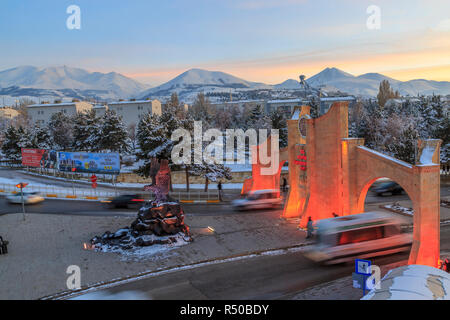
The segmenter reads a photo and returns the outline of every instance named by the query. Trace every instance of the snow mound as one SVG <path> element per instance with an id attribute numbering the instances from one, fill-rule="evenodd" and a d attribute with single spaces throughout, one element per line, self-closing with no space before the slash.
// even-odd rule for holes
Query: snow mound
<path id="1" fill-rule="evenodd" d="M 110 243 L 98 244 L 95 247 L 95 251 L 100 252 L 105 252 L 116 253 L 120 255 L 122 261 L 126 261 L 130 260 L 137 261 L 150 259 L 154 260 L 159 258 L 161 259 L 165 257 L 165 254 L 172 250 L 185 245 L 191 242 L 186 236 L 186 235 L 181 232 L 175 235 L 166 236 L 146 235 L 140 237 L 142 240 L 150 242 L 158 242 L 161 244 L 156 244 L 149 246 L 124 246 Z M 136 242 L 137 238 L 130 239 L 130 243 Z"/>
<path id="2" fill-rule="evenodd" d="M 382 279 L 380 285 L 381 289 L 373 289 L 361 300 L 450 300 L 450 274 L 442 270 L 428 266 L 420 265 L 410 265 L 390 270 Z"/>

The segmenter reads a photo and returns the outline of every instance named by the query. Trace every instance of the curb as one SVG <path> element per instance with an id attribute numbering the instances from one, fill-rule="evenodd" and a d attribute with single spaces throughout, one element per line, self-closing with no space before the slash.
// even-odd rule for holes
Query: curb
<path id="1" fill-rule="evenodd" d="M 219 200 L 179 200 L 180 203 L 195 204 L 203 204 L 214 203 L 219 204 L 222 202 Z"/>
<path id="2" fill-rule="evenodd" d="M 231 256 L 208 259 L 183 265 L 178 265 L 170 267 L 143 272 L 138 274 L 102 282 L 94 283 L 83 288 L 69 291 L 65 291 L 37 299 L 39 300 L 63 300 L 79 296 L 87 293 L 109 288 L 128 283 L 153 277 L 160 275 L 183 270 L 188 270 L 212 264 L 216 264 L 251 258 L 268 255 L 279 255 L 299 251 L 304 247 L 313 244 L 308 242 L 290 246 L 266 250 L 261 250 L 232 255 Z"/>

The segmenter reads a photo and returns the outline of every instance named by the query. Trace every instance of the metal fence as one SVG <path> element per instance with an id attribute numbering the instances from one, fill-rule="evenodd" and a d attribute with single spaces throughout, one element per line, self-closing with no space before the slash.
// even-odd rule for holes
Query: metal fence
<path id="1" fill-rule="evenodd" d="M 48 198 L 63 198 L 86 199 L 105 199 L 117 196 L 120 194 L 138 194 L 142 196 L 142 198 L 147 200 L 154 199 L 154 194 L 150 192 L 139 191 L 137 192 L 132 190 L 128 191 L 122 190 L 107 191 L 88 188 L 69 188 L 53 186 L 35 185 L 29 185 L 24 188 L 24 192 L 36 192 Z M 179 191 L 169 192 L 170 198 L 180 201 L 218 201 L 219 198 L 217 190 L 210 190 L 206 192 L 199 190 L 194 190 L 189 192 Z M 8 194 L 20 192 L 19 188 L 12 184 L 0 184 L 0 193 Z"/>

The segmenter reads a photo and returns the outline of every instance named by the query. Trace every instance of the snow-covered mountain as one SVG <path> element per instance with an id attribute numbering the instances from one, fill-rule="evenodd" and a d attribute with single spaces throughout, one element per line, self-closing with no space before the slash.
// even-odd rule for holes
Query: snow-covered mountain
<path id="1" fill-rule="evenodd" d="M 395 91 L 396 89 L 403 95 L 409 95 L 414 96 L 418 94 L 430 95 L 434 93 L 443 95 L 450 94 L 450 82 L 446 81 L 418 80 L 412 80 L 403 82 L 378 73 L 368 73 L 357 76 L 350 74 L 336 68 L 326 68 L 321 72 L 306 80 L 312 87 L 321 87 L 326 91 L 338 90 L 344 92 L 355 95 L 366 96 L 376 96 L 378 91 L 381 80 L 388 80 Z"/>
<path id="2" fill-rule="evenodd" d="M 188 102 L 192 102 L 195 98 L 198 92 L 211 93 L 212 96 L 222 93 L 241 92 L 258 89 L 287 90 L 293 90 L 300 89 L 299 81 L 293 79 L 289 79 L 279 84 L 273 85 L 268 85 L 261 83 L 250 82 L 222 72 L 202 70 L 200 69 L 192 69 L 187 71 L 166 83 L 146 91 L 139 96 L 142 98 L 156 98 L 164 100 L 173 92 L 177 92 L 181 99 Z M 402 94 L 414 96 L 418 94 L 450 94 L 450 82 L 423 80 L 414 80 L 403 82 L 378 73 L 367 73 L 362 75 L 356 76 L 336 68 L 327 68 L 306 80 L 311 87 L 321 88 L 325 91 L 340 91 L 348 94 L 364 96 L 376 96 L 378 91 L 381 80 L 388 80 L 393 88 Z"/>
<path id="3" fill-rule="evenodd" d="M 295 90 L 300 88 L 300 82 L 296 80 L 292 79 L 289 79 L 279 84 L 274 85 L 274 88 L 277 89 Z"/>
<path id="4" fill-rule="evenodd" d="M 170 96 L 175 91 L 181 98 L 189 100 L 199 92 L 228 92 L 236 90 L 267 89 L 271 89 L 272 86 L 261 83 L 247 81 L 223 72 L 215 71 L 209 71 L 201 69 L 190 69 L 171 80 L 159 86 L 150 89 L 144 92 L 140 96 L 140 98 L 162 98 Z"/>
<path id="5" fill-rule="evenodd" d="M 262 83 L 248 81 L 223 72 L 198 69 L 190 69 L 171 80 L 159 86 L 152 88 L 115 72 L 106 73 L 92 72 L 77 68 L 63 67 L 38 68 L 33 66 L 22 66 L 0 72 L 0 97 L 8 97 L 13 101 L 18 97 L 37 97 L 49 100 L 56 98 L 61 99 L 68 98 L 110 100 L 133 98 L 155 98 L 164 101 L 174 92 L 178 93 L 180 99 L 188 103 L 192 103 L 199 92 L 207 93 L 212 101 L 224 99 L 228 100 L 230 93 L 242 99 L 255 99 L 255 89 L 267 98 L 288 97 L 292 95 L 292 90 L 300 89 L 299 81 L 291 79 L 275 85 L 269 85 Z M 402 82 L 377 73 L 368 73 L 356 76 L 335 68 L 327 68 L 306 80 L 312 87 L 321 88 L 325 91 L 340 91 L 347 94 L 376 97 L 381 80 L 388 80 L 393 88 L 402 94 L 414 96 L 418 94 L 438 94 L 445 95 L 450 94 L 450 82 L 443 81 L 413 80 Z"/>
<path id="6" fill-rule="evenodd" d="M 68 93 L 75 90 L 79 96 L 88 95 L 86 96 L 95 95 L 103 96 L 107 98 L 124 98 L 133 97 L 149 87 L 134 80 L 114 72 L 106 73 L 94 72 L 90 72 L 83 69 L 64 66 L 57 67 L 39 68 L 32 66 L 23 66 L 5 70 L 0 72 L 0 94 L 13 94 L 18 96 L 33 92 L 36 96 L 46 95 L 50 93 L 64 97 Z"/>

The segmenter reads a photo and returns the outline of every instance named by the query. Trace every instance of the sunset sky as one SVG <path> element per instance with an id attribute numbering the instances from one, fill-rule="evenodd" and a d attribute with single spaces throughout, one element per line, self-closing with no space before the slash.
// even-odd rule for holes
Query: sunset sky
<path id="1" fill-rule="evenodd" d="M 115 71 L 151 85 L 158 85 L 191 68 L 199 68 L 230 73 L 247 80 L 275 84 L 290 78 L 297 79 L 299 74 L 311 76 L 327 67 L 336 67 L 355 75 L 371 72 L 378 72 L 400 80 L 421 79 L 450 81 L 450 0 L 444 0 L 254 0 L 169 0 L 165 1 L 139 0 L 122 1 L 110 0 L 2 0 L 0 4 L 0 70 L 23 65 L 45 66 L 65 65 L 103 72 Z M 70 30 L 66 28 L 67 7 L 74 4 L 81 8 L 81 30 Z M 370 30 L 365 26 L 369 15 L 366 11 L 370 5 L 377 5 L 381 10 L 381 30 Z"/>

